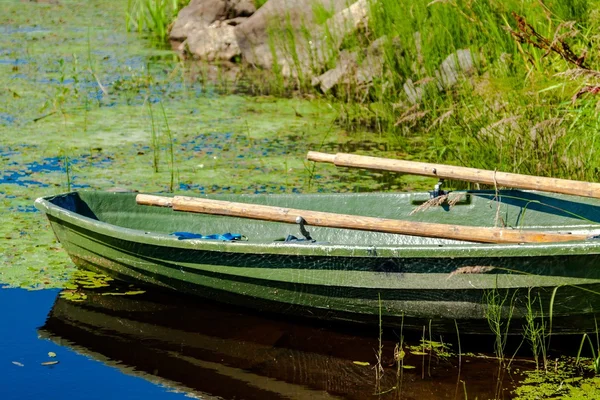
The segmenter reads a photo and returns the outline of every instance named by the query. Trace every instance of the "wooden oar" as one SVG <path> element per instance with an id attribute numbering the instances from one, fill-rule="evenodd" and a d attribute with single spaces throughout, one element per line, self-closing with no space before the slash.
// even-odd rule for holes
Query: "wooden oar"
<path id="1" fill-rule="evenodd" d="M 521 189 L 528 189 L 596 198 L 600 198 L 600 184 L 588 182 L 526 175 L 454 166 L 365 156 L 342 153 L 332 154 L 310 151 L 307 156 L 308 160 L 319 162 L 327 162 L 342 167 L 355 167 L 368 169 L 388 171 L 448 179 L 460 180 L 491 185 L 509 187 Z"/>
<path id="2" fill-rule="evenodd" d="M 559 242 L 585 240 L 588 236 L 581 234 L 559 233 L 517 230 L 498 228 L 480 227 L 418 222 L 362 216 L 286 208 L 263 205 L 178 196 L 171 198 L 151 195 L 139 194 L 136 198 L 137 204 L 170 207 L 174 210 L 237 217 L 297 224 L 299 217 L 304 219 L 307 225 L 358 230 L 399 234 L 487 243 L 526 243 Z"/>

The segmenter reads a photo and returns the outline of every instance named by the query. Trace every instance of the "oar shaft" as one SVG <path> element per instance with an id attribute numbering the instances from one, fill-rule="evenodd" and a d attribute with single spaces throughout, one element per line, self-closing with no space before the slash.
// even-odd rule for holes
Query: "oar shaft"
<path id="1" fill-rule="evenodd" d="M 330 154 L 310 151 L 307 156 L 308 160 L 320 162 L 328 162 L 340 167 L 353 167 L 396 172 L 424 176 L 467 181 L 477 183 L 522 189 L 527 189 L 597 198 L 600 198 L 600 184 L 596 183 L 518 174 L 439 164 L 408 161 L 348 154 L 344 153 Z"/>
<path id="2" fill-rule="evenodd" d="M 434 223 L 429 223 L 390 219 L 287 208 L 245 203 L 241 203 L 208 199 L 177 196 L 171 199 L 158 196 L 144 195 L 137 195 L 138 204 L 152 205 L 172 207 L 176 211 L 184 211 L 288 223 L 297 223 L 297 217 L 303 217 L 307 225 L 409 235 L 489 243 L 561 242 L 588 239 L 585 235 L 512 230 L 508 229 L 466 226 Z"/>

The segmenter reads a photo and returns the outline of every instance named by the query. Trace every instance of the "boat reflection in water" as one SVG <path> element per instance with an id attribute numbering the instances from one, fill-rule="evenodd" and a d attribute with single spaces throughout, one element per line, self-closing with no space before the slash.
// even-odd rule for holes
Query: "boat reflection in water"
<path id="1" fill-rule="evenodd" d="M 86 300 L 76 302 L 58 297 L 45 324 L 39 331 L 42 336 L 129 374 L 136 375 L 197 398 L 254 399 L 327 399 L 337 398 L 364 399 L 373 397 L 377 390 L 375 369 L 378 340 L 377 328 L 370 328 L 373 332 L 358 332 L 269 318 L 187 297 L 155 292 L 136 295 L 105 295 L 97 291 L 88 291 Z M 381 391 L 388 391 L 378 398 L 456 398 L 459 375 L 457 360 L 411 354 L 408 350 L 403 362 L 416 368 L 402 370 L 401 381 L 396 378 L 396 366 L 392 365 L 395 341 L 383 340 L 383 350 L 385 371 L 379 385 Z M 496 362 L 479 361 L 462 365 L 461 380 L 465 380 L 469 397 L 494 398 Z M 464 389 L 461 381 L 458 396 L 464 396 Z"/>

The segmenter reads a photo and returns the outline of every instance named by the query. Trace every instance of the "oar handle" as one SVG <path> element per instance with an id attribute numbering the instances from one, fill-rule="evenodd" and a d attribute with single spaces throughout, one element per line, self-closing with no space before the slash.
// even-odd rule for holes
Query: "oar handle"
<path id="1" fill-rule="evenodd" d="M 349 154 L 345 153 L 329 154 L 310 151 L 307 155 L 308 160 L 319 162 L 328 162 L 340 167 L 352 167 L 395 172 L 448 179 L 452 179 L 497 186 L 544 191 L 549 192 L 589 197 L 600 198 L 600 184 L 596 183 L 527 175 L 439 164 L 418 162 Z"/>
<path id="2" fill-rule="evenodd" d="M 236 202 L 178 196 L 171 198 L 158 196 L 138 194 L 136 200 L 139 204 L 171 207 L 176 211 L 183 211 L 288 223 L 297 223 L 298 217 L 302 217 L 307 225 L 388 233 L 488 243 L 519 243 L 562 242 L 588 239 L 586 235 L 578 234 L 526 231 L 507 229 L 420 222 L 314 211 Z"/>

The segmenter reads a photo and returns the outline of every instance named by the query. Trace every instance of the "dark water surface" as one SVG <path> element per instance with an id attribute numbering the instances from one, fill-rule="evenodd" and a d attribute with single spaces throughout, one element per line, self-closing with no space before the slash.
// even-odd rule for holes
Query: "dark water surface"
<path id="1" fill-rule="evenodd" d="M 378 347 L 377 328 L 344 327 L 277 319 L 181 296 L 156 292 L 133 295 L 114 295 L 114 290 L 86 290 L 86 299 L 77 302 L 62 298 L 56 289 L 30 292 L 19 289 L 0 289 L 1 322 L 0 329 L 0 375 L 2 399 L 46 398 L 131 399 L 190 397 L 204 399 L 362 399 L 371 398 L 440 399 L 465 398 L 465 390 L 471 398 L 493 398 L 496 392 L 497 361 L 464 356 L 460 370 L 456 357 L 448 358 L 438 355 L 411 354 L 408 348 L 399 377 L 393 361 L 394 335 L 383 340 L 383 378 L 377 383 L 374 365 Z M 507 398 L 511 380 L 507 378 L 502 397 Z M 41 364 L 58 360 L 53 366 Z"/>

